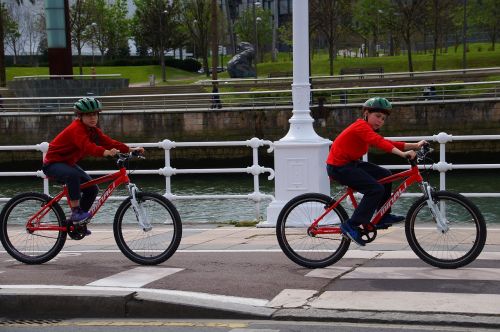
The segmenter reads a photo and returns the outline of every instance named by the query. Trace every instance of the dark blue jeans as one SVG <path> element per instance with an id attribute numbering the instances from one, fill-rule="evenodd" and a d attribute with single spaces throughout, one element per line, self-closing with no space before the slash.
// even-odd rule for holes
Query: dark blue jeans
<path id="1" fill-rule="evenodd" d="M 378 183 L 377 180 L 391 175 L 392 173 L 388 170 L 372 163 L 360 161 L 355 161 L 342 166 L 327 165 L 327 171 L 329 176 L 341 184 L 350 187 L 364 195 L 350 219 L 352 225 L 361 225 L 370 221 L 375 211 L 383 205 L 390 197 L 393 184 L 389 183 L 383 185 Z"/>
<path id="2" fill-rule="evenodd" d="M 46 175 L 66 184 L 68 189 L 70 200 L 80 200 L 80 206 L 84 211 L 88 211 L 92 205 L 98 193 L 99 187 L 95 185 L 82 190 L 80 188 L 80 184 L 91 180 L 91 177 L 82 169 L 77 165 L 73 166 L 63 163 L 53 163 L 51 164 L 43 165 L 42 169 L 45 174 Z"/>

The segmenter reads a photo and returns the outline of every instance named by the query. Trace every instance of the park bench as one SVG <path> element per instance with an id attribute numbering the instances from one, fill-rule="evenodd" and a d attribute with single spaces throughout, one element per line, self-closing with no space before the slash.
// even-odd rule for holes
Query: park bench
<path id="1" fill-rule="evenodd" d="M 384 70 L 383 67 L 367 67 L 363 68 L 341 68 L 340 71 L 340 75 L 359 75 L 360 79 L 364 78 L 364 74 L 380 73 L 381 75 L 378 77 L 383 77 Z"/>

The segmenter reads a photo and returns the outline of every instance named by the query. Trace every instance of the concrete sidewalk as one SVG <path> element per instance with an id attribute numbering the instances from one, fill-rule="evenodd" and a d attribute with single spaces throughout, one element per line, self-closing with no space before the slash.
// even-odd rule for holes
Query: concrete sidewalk
<path id="1" fill-rule="evenodd" d="M 296 307 L 281 304 L 276 306 L 270 301 L 259 299 L 249 299 L 211 294 L 204 294 L 164 289 L 122 289 L 115 287 L 44 287 L 29 285 L 17 286 L 1 285 L 0 290 L 0 317 L 10 318 L 47 318 L 70 317 L 83 318 L 87 317 L 102 318 L 192 318 L 297 320 L 405 324 L 421 324 L 500 328 L 500 316 L 495 308 L 500 309 L 499 301 L 489 304 L 495 309 L 481 311 L 477 309 L 461 312 L 441 310 L 436 312 L 430 304 L 428 310 L 417 310 L 413 312 L 393 310 L 354 310 L 350 308 L 324 308 L 316 307 L 309 301 Z M 189 253 L 229 251 L 234 252 L 281 252 L 276 240 L 275 230 L 271 228 L 237 227 L 214 225 L 184 225 L 183 236 L 178 252 Z M 380 232 L 376 240 L 362 248 L 352 244 L 345 257 L 364 259 L 397 253 L 399 258 L 415 259 L 415 255 L 407 245 L 403 227 L 394 227 L 386 231 Z M 113 252 L 118 250 L 116 246 L 110 225 L 91 225 L 92 235 L 81 241 L 68 240 L 62 252 L 91 251 Z M 478 260 L 500 261 L 500 227 L 488 227 L 488 242 Z M 492 298 L 495 302 L 500 295 L 491 294 Z M 459 270 L 437 270 L 452 273 Z M 37 310 L 25 310 L 36 306 Z M 443 295 L 443 301 L 448 300 Z"/>

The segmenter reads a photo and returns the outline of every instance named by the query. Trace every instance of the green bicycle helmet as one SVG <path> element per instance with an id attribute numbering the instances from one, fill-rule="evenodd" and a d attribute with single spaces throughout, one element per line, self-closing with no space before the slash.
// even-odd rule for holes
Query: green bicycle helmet
<path id="1" fill-rule="evenodd" d="M 363 104 L 363 110 L 367 110 L 370 112 L 381 112 L 387 115 L 390 115 L 392 109 L 392 105 L 391 104 L 387 99 L 380 97 L 373 97 L 369 99 Z"/>
<path id="2" fill-rule="evenodd" d="M 75 102 L 73 107 L 76 113 L 79 114 L 89 113 L 100 112 L 102 109 L 102 105 L 100 101 L 94 98 L 90 97 L 84 97 Z"/>

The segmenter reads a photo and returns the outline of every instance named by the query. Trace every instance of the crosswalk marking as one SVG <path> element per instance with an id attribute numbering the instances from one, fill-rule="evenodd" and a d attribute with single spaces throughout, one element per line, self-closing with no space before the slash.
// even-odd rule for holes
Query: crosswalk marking
<path id="1" fill-rule="evenodd" d="M 362 310 L 425 312 L 436 313 L 440 312 L 474 314 L 492 314 L 496 315 L 500 314 L 500 295 L 496 294 L 475 294 L 453 293 L 411 292 L 400 292 L 354 291 L 325 291 L 318 298 L 306 304 L 314 308 L 323 309 Z"/>
<path id="2" fill-rule="evenodd" d="M 329 267 L 321 269 L 316 269 L 306 274 L 306 277 L 311 277 L 333 279 L 339 278 L 344 279 L 402 279 L 407 280 L 412 279 L 416 280 L 420 279 L 431 280 L 477 280 L 500 281 L 500 269 L 492 268 L 463 268 L 450 270 L 448 269 L 441 269 L 430 267 L 400 267 L 392 266 L 390 267 L 359 267 L 355 268 L 349 267 Z"/>
<path id="3" fill-rule="evenodd" d="M 273 307 L 292 308 L 299 307 L 303 305 L 306 301 L 317 293 L 317 290 L 295 289 L 285 289 L 282 291 L 267 304 L 268 307 Z"/>
<path id="4" fill-rule="evenodd" d="M 351 272 L 341 277 L 343 279 L 421 279 L 444 280 L 481 280 L 500 281 L 500 269 L 492 268 L 473 268 L 447 269 L 441 269 L 430 267 L 359 267 Z"/>
<path id="5" fill-rule="evenodd" d="M 183 270 L 180 268 L 170 268 L 148 267 L 138 267 L 133 269 L 122 272 L 87 284 L 87 286 L 96 286 L 119 287 L 141 287 L 154 281 L 173 274 Z"/>

